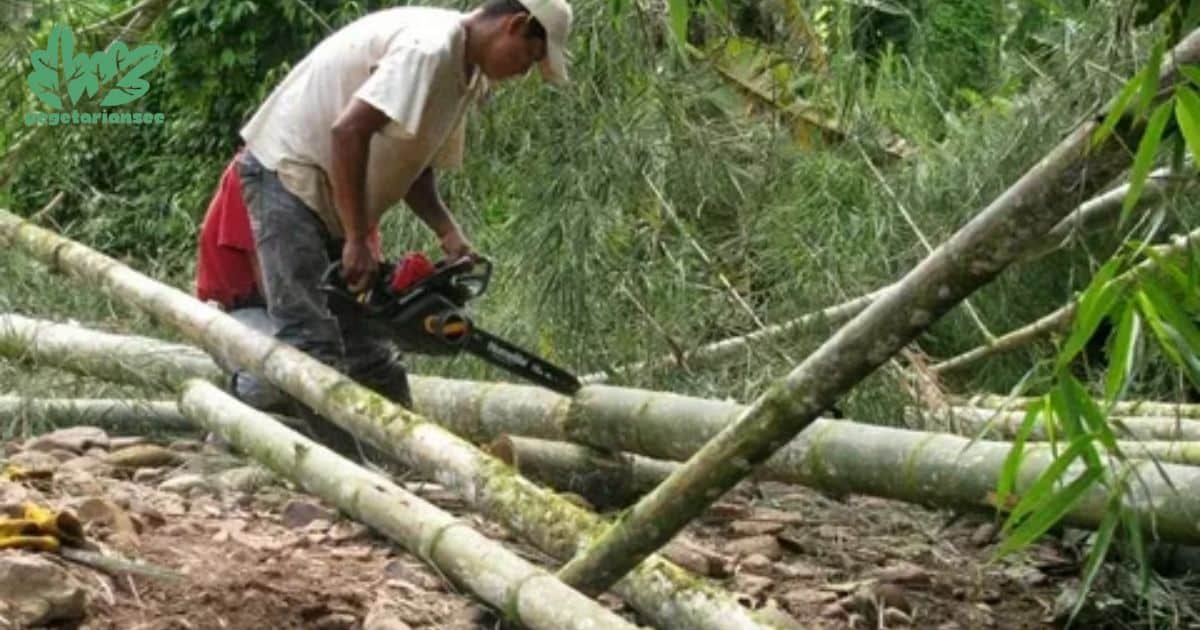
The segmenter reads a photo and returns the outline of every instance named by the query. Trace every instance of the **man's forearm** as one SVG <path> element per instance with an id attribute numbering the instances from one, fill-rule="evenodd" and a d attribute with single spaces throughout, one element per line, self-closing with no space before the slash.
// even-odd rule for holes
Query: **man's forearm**
<path id="1" fill-rule="evenodd" d="M 364 240 L 368 233 L 368 224 L 364 202 L 365 178 L 370 138 L 352 130 L 342 131 L 335 129 L 334 134 L 332 173 L 330 173 L 335 205 L 347 240 Z"/>
<path id="2" fill-rule="evenodd" d="M 441 199 L 436 186 L 436 177 L 432 168 L 428 168 L 418 176 L 404 199 L 414 213 L 433 231 L 441 238 L 450 232 L 458 229 L 458 225 Z"/>

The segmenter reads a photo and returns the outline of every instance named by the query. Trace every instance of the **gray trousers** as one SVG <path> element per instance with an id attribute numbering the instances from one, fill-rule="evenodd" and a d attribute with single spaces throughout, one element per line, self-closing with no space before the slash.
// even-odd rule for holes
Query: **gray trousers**
<path id="1" fill-rule="evenodd" d="M 337 301 L 329 302 L 319 288 L 321 276 L 333 260 L 340 260 L 343 241 L 333 238 L 320 218 L 298 198 L 284 187 L 275 172 L 267 169 L 247 150 L 242 153 L 238 166 L 244 199 L 248 210 L 262 276 L 262 291 L 270 326 L 276 338 L 301 350 L 405 407 L 412 406 L 406 375 L 398 349 L 388 337 L 374 334 L 355 308 Z M 248 403 L 263 410 L 288 399 L 250 374 L 237 373 L 234 382 L 234 393 Z M 305 417 L 317 438 L 336 450 L 343 451 L 355 442 L 344 431 L 304 409 Z"/>

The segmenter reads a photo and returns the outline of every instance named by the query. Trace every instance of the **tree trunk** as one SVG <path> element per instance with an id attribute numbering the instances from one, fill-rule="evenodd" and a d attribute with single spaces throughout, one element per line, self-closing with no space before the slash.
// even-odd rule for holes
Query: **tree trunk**
<path id="1" fill-rule="evenodd" d="M 219 383 L 224 376 L 212 359 L 194 347 L 168 343 L 157 339 L 104 333 L 9 313 L 0 315 L 0 356 L 47 365 L 89 376 L 151 388 L 173 390 L 188 379 L 198 377 Z"/>
<path id="2" fill-rule="evenodd" d="M 0 396 L 0 422 L 42 423 L 55 426 L 74 425 L 90 425 L 125 431 L 189 431 L 194 429 L 194 425 L 181 415 L 176 402 L 127 399 L 88 399 L 30 398 L 18 396 Z"/>
<path id="3" fill-rule="evenodd" d="M 604 526 L 602 519 L 525 479 L 498 460 L 481 452 L 469 443 L 363 387 L 303 353 L 262 334 L 179 291 L 156 282 L 106 256 L 0 210 L 0 238 L 42 260 L 112 294 L 170 324 L 213 355 L 223 357 L 263 377 L 344 428 L 424 475 L 459 493 L 474 509 L 506 525 L 553 557 L 567 558 Z M 777 626 L 779 622 L 741 607 L 730 594 L 657 557 L 615 587 L 615 591 L 655 625 L 668 628 L 748 628 Z"/>
<path id="4" fill-rule="evenodd" d="M 935 373 L 940 374 L 962 369 L 989 357 L 1025 346 L 1055 331 L 1067 331 L 1071 325 L 1074 317 L 1077 300 L 1072 300 L 1070 303 L 1043 317 L 1031 324 L 1002 336 L 990 343 L 980 346 L 960 355 L 937 364 L 931 368 Z M 1200 237 L 1200 227 L 1186 234 L 1173 236 L 1169 243 L 1157 246 L 1152 248 L 1160 258 L 1170 258 L 1182 255 L 1192 248 Z M 1136 283 L 1141 276 L 1156 271 L 1159 263 L 1155 257 L 1147 259 L 1113 279 L 1111 282 L 1127 286 Z"/>
<path id="5" fill-rule="evenodd" d="M 1112 413 L 1121 416 L 1137 416 L 1200 419 L 1200 405 L 1196 404 L 1134 400 L 1136 401 L 1118 401 L 1112 408 Z M 950 398 L 960 406 L 968 406 L 1010 410 L 1023 410 L 1036 399 L 1027 397 L 1009 397 L 997 395 L 984 395 L 980 396 Z M 1097 404 L 1103 406 L 1103 402 L 1097 401 Z"/>
<path id="6" fill-rule="evenodd" d="M 185 384 L 179 401 L 184 413 L 199 424 L 216 433 L 247 454 L 352 517 L 389 537 L 515 622 L 530 628 L 590 630 L 600 628 L 622 629 L 635 627 L 597 603 L 566 586 L 549 574 L 472 529 L 469 525 L 405 490 L 383 476 L 361 468 L 327 448 L 274 421 L 274 419 L 243 404 L 206 381 L 197 380 Z"/>
<path id="7" fill-rule="evenodd" d="M 791 372 L 771 386 L 737 421 L 703 447 L 680 469 L 638 503 L 560 570 L 560 577 L 588 593 L 602 592 L 677 534 L 679 530 L 805 428 L 844 394 L 914 339 L 941 316 L 1037 244 L 1039 238 L 1060 222 L 1081 200 L 1090 197 L 1130 165 L 1129 146 L 1134 146 L 1145 126 L 1138 121 L 1123 127 L 1101 143 L 1093 141 L 1102 120 L 1087 120 L 1015 184 Z M 1171 64 L 1193 63 L 1200 58 L 1200 32 L 1191 32 L 1170 54 Z M 1174 83 L 1178 74 L 1171 68 L 1161 83 L 1166 88 Z"/>

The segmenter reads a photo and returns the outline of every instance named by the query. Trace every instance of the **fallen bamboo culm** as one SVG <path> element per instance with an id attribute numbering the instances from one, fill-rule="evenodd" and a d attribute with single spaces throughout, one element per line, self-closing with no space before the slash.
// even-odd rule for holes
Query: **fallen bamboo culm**
<path id="1" fill-rule="evenodd" d="M 973 365 L 986 358 L 1023 347 L 1053 332 L 1066 330 L 1072 325 L 1077 301 L 1073 298 L 1070 303 L 1044 316 L 1035 322 L 1000 337 L 990 343 L 982 345 L 948 360 L 935 364 L 931 368 L 936 374 L 943 374 Z M 1173 236 L 1168 243 L 1151 248 L 1156 254 L 1110 281 L 1119 286 L 1131 286 L 1144 274 L 1153 273 L 1158 267 L 1158 260 L 1178 256 L 1188 251 L 1200 237 L 1200 227 L 1186 234 Z"/>
<path id="2" fill-rule="evenodd" d="M 1007 442 L 973 441 L 965 437 L 822 419 L 790 446 L 788 459 L 794 482 L 832 494 L 865 494 L 932 507 L 989 511 L 997 507 L 989 502 L 1012 444 Z M 1163 541 L 1192 544 L 1200 542 L 1194 523 L 1200 515 L 1200 498 L 1190 493 L 1200 489 L 1200 442 L 1148 442 L 1119 444 L 1126 455 L 1139 461 L 1135 465 L 1142 481 L 1134 495 L 1123 499 L 1137 510 L 1147 528 L 1154 525 Z M 611 496 L 602 490 L 605 481 L 619 487 L 639 468 L 647 483 L 657 476 L 662 481 L 681 464 L 627 454 L 614 455 L 623 466 L 611 465 L 603 469 L 590 468 L 572 444 L 528 438 L 506 438 L 515 458 L 539 481 L 563 491 L 576 492 L 590 500 L 598 489 L 603 499 Z M 1102 523 L 1109 500 L 1107 489 L 1098 484 L 1066 515 L 1069 524 L 1094 530 Z M 1047 444 L 1029 444 L 1026 448 L 1016 492 L 1027 488 L 1054 461 L 1054 452 Z M 591 476 L 591 483 L 580 487 L 578 477 Z M 1170 483 L 1163 479 L 1158 466 L 1167 473 Z"/>
<path id="3" fill-rule="evenodd" d="M 745 409 L 736 402 L 711 400 L 629 388 L 590 385 L 573 400 L 541 388 L 524 385 L 476 382 L 410 375 L 415 409 L 463 436 L 479 442 L 493 442 L 508 437 L 521 460 L 521 436 L 555 442 L 544 448 L 569 452 L 555 464 L 532 464 L 538 453 L 525 452 L 525 470 L 532 473 L 531 465 L 546 474 L 556 466 L 569 471 L 571 461 L 598 455 L 595 449 L 580 450 L 579 444 L 590 444 L 608 453 L 608 467 L 617 469 L 629 460 L 642 468 L 636 473 L 621 472 L 618 479 L 636 478 L 638 490 L 678 466 L 673 461 L 685 460 Z M 886 485 L 879 479 L 863 484 L 864 466 L 884 476 L 890 464 L 869 462 L 870 453 L 880 453 L 884 462 L 906 462 L 918 454 L 922 469 L 945 480 L 970 473 L 972 488 L 982 493 L 972 499 L 977 506 L 986 506 L 985 495 L 994 488 L 995 471 L 986 471 L 982 464 L 965 467 L 963 454 L 939 464 L 931 455 L 920 456 L 925 439 L 965 446 L 971 440 L 944 442 L 951 436 L 893 429 L 838 420 L 819 420 L 823 446 L 812 450 L 808 431 L 779 452 L 760 469 L 758 478 L 795 483 L 827 491 L 871 495 L 935 506 L 952 506 L 953 498 L 939 498 L 937 484 L 911 488 L 900 484 Z M 1127 447 L 1131 456 L 1154 454 L 1166 461 L 1200 461 L 1195 442 L 1148 442 Z M 1169 465 L 1164 467 L 1173 482 L 1190 485 L 1194 470 Z M 1200 533 L 1191 527 L 1175 542 L 1200 543 Z M 593 475 L 584 486 L 573 484 L 561 489 L 587 496 L 578 490 L 603 482 Z M 75 328 L 74 335 L 94 334 L 116 343 L 118 336 Z M 180 358 L 176 354 L 154 353 L 162 362 Z M 871 447 L 860 454 L 855 449 L 856 439 Z M 1085 526 L 1087 514 L 1079 513 L 1073 521 Z M 1159 527 L 1160 534 L 1167 540 L 1173 530 Z M 142 338 L 133 345 L 164 343 Z M 57 357 L 78 365 L 79 357 Z M 1000 446 L 987 446 L 991 458 L 1001 457 L 991 451 Z M 192 347 L 187 349 L 195 358 L 202 353 Z M 96 344 L 85 344 L 76 351 L 83 352 Z M 1191 494 L 1189 500 L 1200 501 L 1200 494 Z M 56 329 L 41 325 L 42 332 Z"/>
<path id="4" fill-rule="evenodd" d="M 650 490 L 664 479 L 677 467 L 674 463 L 623 453 L 609 453 L 576 444 L 505 435 L 488 444 L 488 451 L 527 477 L 561 491 L 580 495 L 600 510 L 626 506 Z"/>
<path id="5" fill-rule="evenodd" d="M 0 314 L 0 355 L 17 360 L 25 360 L 111 381 L 136 384 L 143 387 L 173 390 L 185 380 L 198 377 L 218 382 L 223 378 L 222 370 L 208 356 L 191 346 L 170 343 L 150 338 L 103 333 L 65 324 L 35 319 L 12 313 Z"/>
<path id="6" fill-rule="evenodd" d="M 366 389 L 314 359 L 253 329 L 173 288 L 161 284 L 97 252 L 0 210 L 0 240 L 98 287 L 169 324 L 212 354 L 260 375 L 347 430 L 421 474 L 459 493 L 474 509 L 503 524 L 553 557 L 567 558 L 604 526 L 601 518 L 521 477 L 508 466 L 441 428 Z M 614 591 L 656 626 L 667 628 L 773 628 L 790 622 L 742 607 L 730 593 L 656 556 L 615 587 Z"/>
<path id="7" fill-rule="evenodd" d="M 0 422 L 20 422 L 28 424 L 47 424 L 55 426 L 80 425 L 96 426 L 119 430 L 135 430 L 145 428 L 175 432 L 192 430 L 194 426 L 180 412 L 175 401 L 138 400 L 134 399 L 89 399 L 33 398 L 18 396 L 0 395 Z"/>
<path id="8" fill-rule="evenodd" d="M 909 408 L 905 410 L 906 424 L 919 426 L 924 429 L 935 429 L 967 436 L 980 436 L 992 439 L 1012 439 L 1016 437 L 1025 417 L 1025 412 L 971 407 L 950 407 L 934 410 Z M 1110 421 L 1117 439 L 1145 441 L 1159 440 L 1168 441 L 1200 441 L 1200 421 L 1174 417 L 1128 416 L 1111 416 Z M 1048 436 L 1043 423 L 1039 424 L 1028 438 L 1034 440 L 1046 440 Z"/>
<path id="9" fill-rule="evenodd" d="M 200 425 L 217 434 L 248 455 L 350 516 L 397 542 L 449 578 L 524 627 L 551 630 L 571 628 L 581 630 L 635 628 L 594 600 L 587 598 L 444 511 L 405 490 L 380 474 L 365 470 L 323 446 L 278 423 L 274 419 L 243 404 L 206 381 L 196 380 L 185 385 L 179 401 L 184 413 Z"/>
<path id="10" fill-rule="evenodd" d="M 1116 402 L 1109 411 L 1119 416 L 1136 416 L 1166 418 L 1200 419 L 1200 404 L 1172 402 L 1132 400 Z M 1024 411 L 1028 405 L 1038 399 L 1027 397 L 1010 397 L 998 395 L 980 395 L 968 397 L 951 397 L 950 401 L 958 406 L 971 407 L 982 407 L 1015 411 Z M 1097 406 L 1104 407 L 1103 401 L 1096 401 Z"/>

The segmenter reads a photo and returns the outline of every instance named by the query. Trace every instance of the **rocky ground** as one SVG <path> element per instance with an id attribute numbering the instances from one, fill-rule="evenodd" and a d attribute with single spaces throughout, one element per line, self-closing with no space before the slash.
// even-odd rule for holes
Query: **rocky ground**
<path id="1" fill-rule="evenodd" d="M 287 628 L 397 630 L 408 628 L 493 628 L 501 624 L 417 559 L 265 471 L 195 439 L 153 444 L 141 438 L 114 438 L 95 428 L 73 428 L 5 446 L 0 508 L 14 517 L 30 502 L 77 515 L 87 539 L 102 553 L 116 553 L 154 568 L 158 577 L 104 570 L 44 552 L 0 550 L 0 629 L 50 624 L 54 627 L 127 630 Z M 693 526 L 670 549 L 671 558 L 724 583 L 752 607 L 770 607 L 787 613 L 805 628 L 1033 628 L 1059 625 L 1081 564 L 1075 554 L 1058 542 L 1039 545 L 1012 562 L 991 563 L 997 529 L 992 524 L 871 498 L 832 499 L 803 489 L 775 483 L 740 487 Z M 451 494 L 434 485 L 410 481 L 404 485 L 541 563 L 548 559 L 512 539 L 503 528 L 468 514 Z M 615 599 L 604 600 L 637 623 L 637 616 Z"/>

